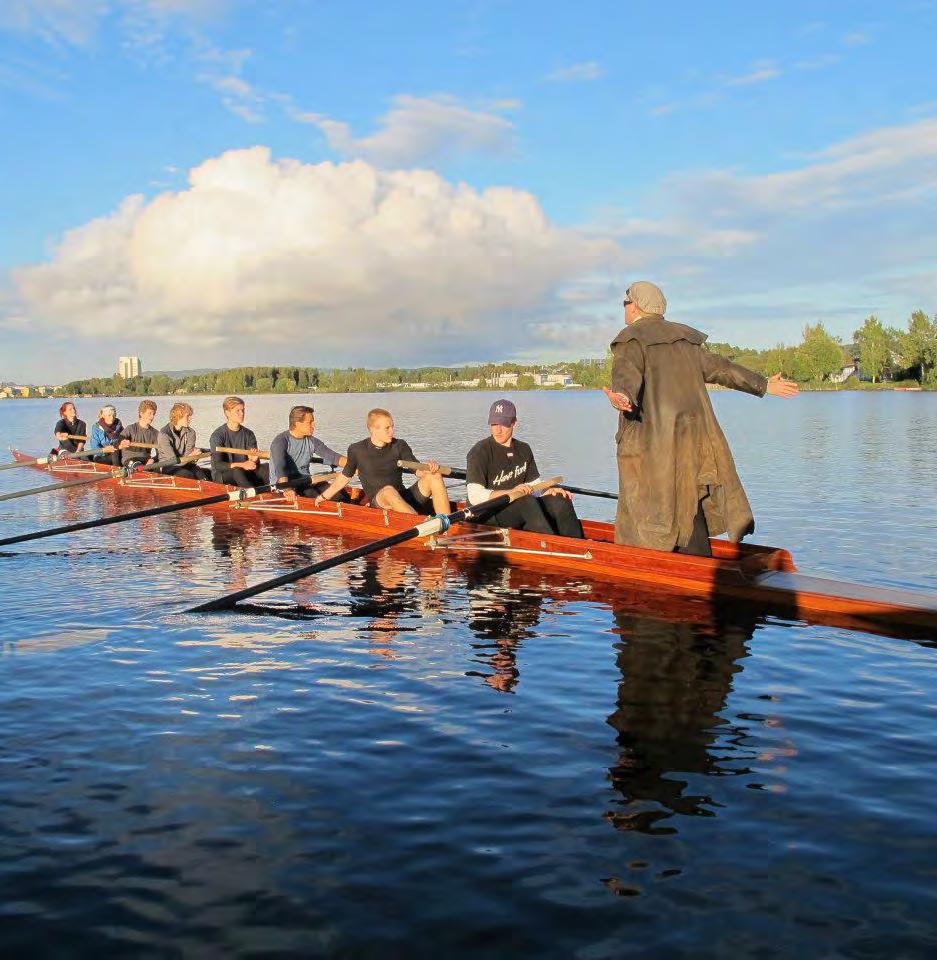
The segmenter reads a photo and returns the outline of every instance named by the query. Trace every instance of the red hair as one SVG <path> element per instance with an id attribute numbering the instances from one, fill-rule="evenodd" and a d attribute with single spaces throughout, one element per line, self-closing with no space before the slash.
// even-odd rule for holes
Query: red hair
<path id="1" fill-rule="evenodd" d="M 60 405 L 59 412 L 60 416 L 64 418 L 66 408 L 70 405 L 74 407 L 73 401 L 65 401 Z M 77 408 L 76 410 L 76 416 L 77 414 Z"/>

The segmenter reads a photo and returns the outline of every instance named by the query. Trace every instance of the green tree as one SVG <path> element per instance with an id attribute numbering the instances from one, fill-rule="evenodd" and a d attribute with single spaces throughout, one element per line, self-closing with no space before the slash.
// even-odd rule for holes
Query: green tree
<path id="1" fill-rule="evenodd" d="M 518 375 L 517 388 L 519 390 L 529 390 L 534 388 L 536 385 L 535 377 L 527 373 L 522 373 Z"/>
<path id="2" fill-rule="evenodd" d="M 841 370 L 844 359 L 842 345 L 826 331 L 822 321 L 812 326 L 808 324 L 804 329 L 803 341 L 798 350 L 802 362 L 808 379 L 815 382 L 823 381 Z"/>
<path id="3" fill-rule="evenodd" d="M 268 393 L 273 391 L 274 387 L 274 382 L 272 378 L 268 376 L 261 376 L 256 378 L 254 385 L 255 392 L 262 393 Z"/>
<path id="4" fill-rule="evenodd" d="M 937 315 L 931 320 L 923 310 L 916 310 L 910 317 L 907 332 L 900 335 L 899 348 L 905 365 L 914 371 L 918 380 L 923 384 L 932 380 L 937 372 Z"/>
<path id="5" fill-rule="evenodd" d="M 291 393 L 296 391 L 296 384 L 292 378 L 287 376 L 281 376 L 276 381 L 273 388 L 276 393 Z"/>
<path id="6" fill-rule="evenodd" d="M 884 327 L 875 315 L 870 315 L 864 322 L 863 326 L 853 334 L 860 353 L 859 365 L 861 373 L 870 378 L 873 384 L 882 378 L 883 374 L 892 364 L 892 354 L 896 346 L 896 338 L 895 331 Z"/>

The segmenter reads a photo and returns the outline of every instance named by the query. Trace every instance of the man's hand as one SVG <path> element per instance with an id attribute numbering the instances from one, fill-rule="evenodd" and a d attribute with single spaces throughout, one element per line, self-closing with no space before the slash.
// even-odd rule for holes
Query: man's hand
<path id="1" fill-rule="evenodd" d="M 786 379 L 779 372 L 773 376 L 768 378 L 766 393 L 788 399 L 798 395 L 799 388 L 796 382 Z"/>
<path id="2" fill-rule="evenodd" d="M 555 486 L 547 489 L 544 493 L 544 495 L 559 495 L 571 500 L 573 495 L 568 491 L 560 487 Z"/>
<path id="3" fill-rule="evenodd" d="M 121 439 L 118 444 L 118 448 L 121 450 L 128 448 L 132 442 L 128 439 Z"/>
<path id="4" fill-rule="evenodd" d="M 69 433 L 59 431 L 54 434 L 55 437 L 59 442 L 63 442 L 69 439 Z"/>
<path id="5" fill-rule="evenodd" d="M 423 470 L 415 470 L 414 475 L 419 479 L 425 476 L 439 473 L 440 465 L 438 461 L 434 460 L 430 460 L 425 462 L 427 469 Z"/>
<path id="6" fill-rule="evenodd" d="M 629 412 L 633 410 L 633 406 L 630 399 L 626 394 L 613 392 L 608 388 L 603 388 L 603 391 L 606 395 L 611 405 L 616 409 L 622 412 Z"/>
<path id="7" fill-rule="evenodd" d="M 233 467 L 242 469 L 248 471 L 256 471 L 258 464 L 256 459 L 247 459 L 247 460 L 237 463 L 232 464 Z"/>
<path id="8" fill-rule="evenodd" d="M 296 491 L 291 488 L 286 488 L 279 491 L 286 500 L 286 501 L 291 503 L 295 503 L 297 496 Z M 284 480 L 279 482 L 285 482 Z"/>
<path id="9" fill-rule="evenodd" d="M 512 489 L 520 495 L 529 495 L 532 491 L 532 486 L 529 484 L 519 484 Z M 495 491 L 494 493 L 496 496 L 501 494 L 503 491 Z"/>

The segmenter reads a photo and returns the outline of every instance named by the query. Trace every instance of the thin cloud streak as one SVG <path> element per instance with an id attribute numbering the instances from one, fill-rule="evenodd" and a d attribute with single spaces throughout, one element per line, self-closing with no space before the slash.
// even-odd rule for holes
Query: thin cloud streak
<path id="1" fill-rule="evenodd" d="M 605 75 L 605 70 L 598 61 L 585 61 L 558 69 L 548 74 L 543 78 L 545 82 L 554 83 L 566 83 L 587 82 L 597 80 Z"/>
<path id="2" fill-rule="evenodd" d="M 381 167 L 391 168 L 443 162 L 456 156 L 473 153 L 508 154 L 514 146 L 514 128 L 512 122 L 491 109 L 473 109 L 454 97 L 442 94 L 430 97 L 422 97 L 400 94 L 393 98 L 391 109 L 379 119 L 377 131 L 369 136 L 355 137 L 348 124 L 317 113 L 288 108 L 294 120 L 317 126 L 330 146 L 339 156 L 364 159 Z"/>

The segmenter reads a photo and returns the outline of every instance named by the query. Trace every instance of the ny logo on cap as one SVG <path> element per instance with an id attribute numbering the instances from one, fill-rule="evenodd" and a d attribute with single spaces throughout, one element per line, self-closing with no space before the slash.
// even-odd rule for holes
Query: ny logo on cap
<path id="1" fill-rule="evenodd" d="M 498 413 L 503 413 L 504 411 L 503 404 L 497 404 L 494 410 Z"/>

